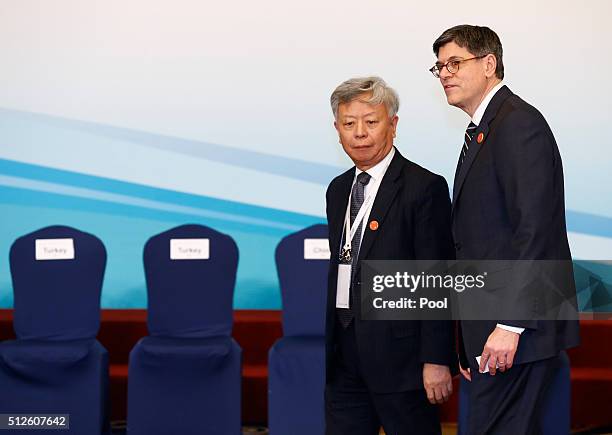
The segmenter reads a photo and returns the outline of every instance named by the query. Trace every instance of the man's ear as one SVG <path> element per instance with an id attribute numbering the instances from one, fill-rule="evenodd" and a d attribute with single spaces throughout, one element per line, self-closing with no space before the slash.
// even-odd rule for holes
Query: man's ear
<path id="1" fill-rule="evenodd" d="M 341 145 L 342 143 L 339 130 L 338 124 L 336 120 L 334 122 L 334 127 L 336 130 L 338 134 L 338 140 Z"/>
<path id="2" fill-rule="evenodd" d="M 393 130 L 393 136 L 395 139 L 396 135 L 396 130 L 399 118 L 398 114 L 397 116 L 396 114 L 391 120 L 391 122 Z"/>
<path id="3" fill-rule="evenodd" d="M 495 75 L 495 73 L 497 65 L 497 61 L 495 55 L 491 54 L 488 54 L 485 58 L 485 75 L 488 79 L 489 78 Z"/>

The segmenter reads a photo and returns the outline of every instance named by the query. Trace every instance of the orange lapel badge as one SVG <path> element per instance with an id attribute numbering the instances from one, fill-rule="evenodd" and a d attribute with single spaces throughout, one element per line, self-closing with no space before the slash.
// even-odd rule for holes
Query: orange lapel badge
<path id="1" fill-rule="evenodd" d="M 477 135 L 477 143 L 480 144 L 484 141 L 484 134 L 485 133 L 481 132 Z"/>
<path id="2" fill-rule="evenodd" d="M 379 228 L 379 224 L 378 221 L 374 220 L 372 220 L 369 225 L 370 230 L 375 231 Z"/>

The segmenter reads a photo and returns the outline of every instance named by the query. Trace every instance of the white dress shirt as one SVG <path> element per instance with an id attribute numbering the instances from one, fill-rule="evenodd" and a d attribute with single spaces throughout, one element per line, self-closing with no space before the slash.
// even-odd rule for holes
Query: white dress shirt
<path id="1" fill-rule="evenodd" d="M 365 171 L 371 176 L 370 182 L 364 186 L 364 198 L 366 198 L 370 195 L 373 195 L 367 206 L 368 208 L 365 213 L 362 221 L 363 223 L 360 241 L 360 247 L 366 228 L 366 226 L 369 220 L 369 216 L 381 182 L 395 154 L 395 147 L 393 146 L 386 156 L 381 161 L 371 168 Z M 355 174 L 352 186 L 353 187 L 358 175 L 363 171 L 356 167 L 355 168 Z M 353 225 L 359 225 L 356 221 Z M 349 203 L 347 207 L 351 207 Z"/>
<path id="2" fill-rule="evenodd" d="M 504 82 L 500 82 L 493 88 L 490 91 L 485 97 L 477 108 L 473 115 L 471 120 L 474 124 L 478 126 L 481 121 L 485 111 L 495 94 L 504 86 Z"/>

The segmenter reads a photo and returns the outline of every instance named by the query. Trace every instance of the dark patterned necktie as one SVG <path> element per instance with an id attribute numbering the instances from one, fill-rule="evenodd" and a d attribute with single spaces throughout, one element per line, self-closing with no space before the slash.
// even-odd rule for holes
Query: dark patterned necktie
<path id="1" fill-rule="evenodd" d="M 372 177 L 367 172 L 362 172 L 357 177 L 357 179 L 352 188 L 350 210 L 350 221 L 352 227 L 358 213 L 364 202 L 364 189 Z M 353 273 L 356 269 L 358 256 L 361 240 L 362 227 L 363 219 L 359 223 L 351 242 L 351 284 L 352 282 Z M 349 309 L 338 308 L 337 312 L 340 322 L 344 328 L 348 327 L 354 315 L 353 310 L 354 299 L 351 285 L 350 288 L 349 299 Z M 344 236 L 346 229 L 343 229 L 343 233 L 342 248 L 344 245 Z"/>
<path id="2" fill-rule="evenodd" d="M 461 167 L 466 156 L 468 151 L 469 145 L 476 131 L 477 127 L 473 122 L 470 122 L 465 132 L 464 136 L 464 140 L 461 152 L 460 159 L 460 163 L 459 167 Z"/>

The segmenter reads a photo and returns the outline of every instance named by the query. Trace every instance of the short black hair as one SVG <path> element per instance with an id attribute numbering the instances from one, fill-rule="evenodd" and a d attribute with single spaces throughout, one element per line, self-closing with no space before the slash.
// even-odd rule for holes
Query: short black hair
<path id="1" fill-rule="evenodd" d="M 455 42 L 459 46 L 465 48 L 475 56 L 484 56 L 488 54 L 492 54 L 496 57 L 497 63 L 495 74 L 499 79 L 504 79 L 503 50 L 501 42 L 497 34 L 488 27 L 468 25 L 457 25 L 446 30 L 435 40 L 433 47 L 434 54 L 437 56 L 441 47 L 451 42 Z"/>

